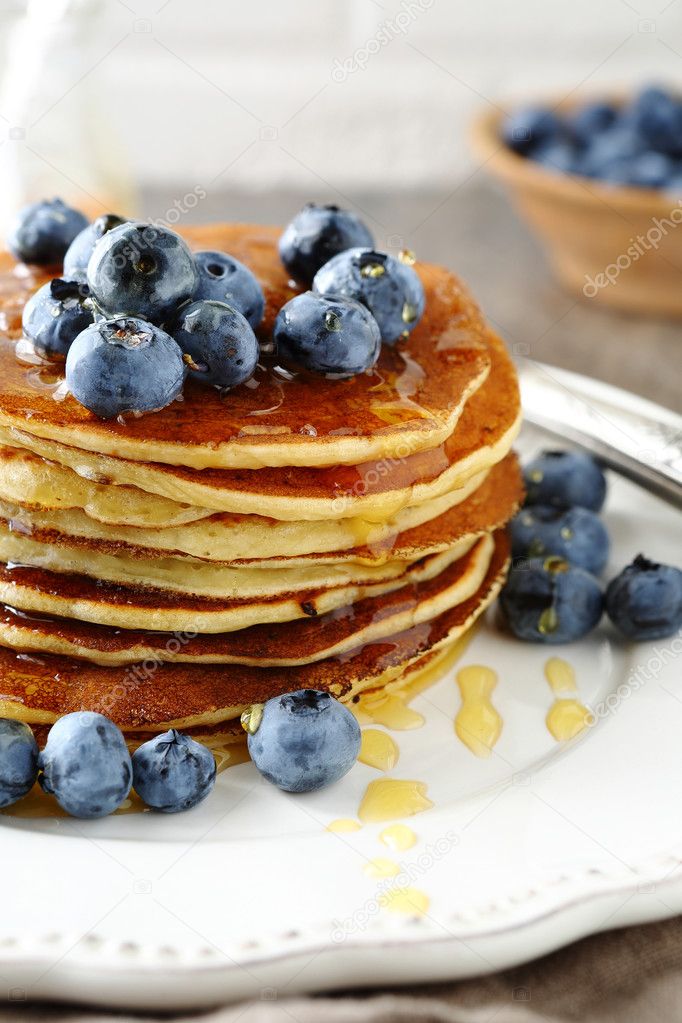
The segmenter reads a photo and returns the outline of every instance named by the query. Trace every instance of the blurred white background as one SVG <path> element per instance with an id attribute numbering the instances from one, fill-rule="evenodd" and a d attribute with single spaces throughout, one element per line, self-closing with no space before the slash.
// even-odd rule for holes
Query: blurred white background
<path id="1" fill-rule="evenodd" d="M 126 192 L 128 178 L 146 189 L 178 199 L 195 186 L 210 193 L 281 188 L 315 192 L 454 188 L 478 169 L 467 143 L 467 125 L 477 110 L 535 93 L 563 94 L 650 79 L 682 81 L 682 0 L 572 0 L 572 4 L 526 0 L 264 0 L 32 0 L 30 28 L 17 34 L 16 26 L 27 5 L 16 0 L 3 0 L 1 26 L 5 78 L 0 100 L 0 173 L 6 205 L 16 205 L 10 182 L 19 164 L 24 187 L 35 192 L 85 193 L 106 205 Z"/>

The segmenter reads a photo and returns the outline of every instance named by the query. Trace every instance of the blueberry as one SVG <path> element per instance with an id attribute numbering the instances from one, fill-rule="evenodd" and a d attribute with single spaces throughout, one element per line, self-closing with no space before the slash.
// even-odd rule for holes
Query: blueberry
<path id="1" fill-rule="evenodd" d="M 500 604 L 504 618 L 515 636 L 521 640 L 558 644 L 574 641 L 584 636 L 597 625 L 602 615 L 603 595 L 598 581 L 582 568 L 572 566 L 563 558 L 552 556 L 544 560 L 534 559 L 513 566 L 506 584 L 500 595 Z"/>
<path id="2" fill-rule="evenodd" d="M 309 203 L 298 213 L 285 229 L 280 239 L 279 248 L 280 257 L 285 267 L 292 277 L 309 287 L 318 270 L 337 254 L 351 248 L 360 247 L 372 247 L 374 243 L 372 235 L 366 225 L 353 213 L 333 205 L 318 205 Z"/>
<path id="3" fill-rule="evenodd" d="M 581 172 L 588 176 L 609 180 L 615 183 L 626 183 L 620 179 L 627 179 L 630 162 L 647 148 L 640 135 L 629 125 L 617 122 L 612 127 L 593 139 L 581 159 Z"/>
<path id="4" fill-rule="evenodd" d="M 293 298 L 279 311 L 273 333 L 277 356 L 283 361 L 321 373 L 348 377 L 362 372 L 372 367 L 377 361 L 381 346 L 381 337 L 378 324 L 366 307 L 357 302 L 344 298 L 320 296 L 312 292 L 306 292 Z"/>
<path id="5" fill-rule="evenodd" d="M 512 553 L 515 558 L 530 558 L 551 555 L 561 556 L 571 563 L 596 575 L 602 571 L 607 561 L 609 550 L 609 538 L 606 528 L 595 513 L 580 507 L 562 509 L 544 505 L 533 505 L 523 509 L 510 524 L 512 544 Z"/>
<path id="6" fill-rule="evenodd" d="M 549 505 L 559 508 L 568 508 L 576 505 L 597 512 L 603 507 L 606 493 L 606 482 L 605 477 L 596 459 L 588 453 L 577 451 L 551 451 L 545 450 L 524 467 L 524 481 L 527 493 L 526 503 Z"/>
<path id="7" fill-rule="evenodd" d="M 175 341 L 161 329 L 139 318 L 120 317 L 96 322 L 76 337 L 66 357 L 66 380 L 69 390 L 80 403 L 97 415 L 106 419 L 128 412 L 135 413 L 158 410 L 166 406 L 181 394 L 186 370 L 181 350 Z"/>
<path id="8" fill-rule="evenodd" d="M 613 624 L 626 636 L 633 640 L 651 640 L 664 638 L 673 634 L 682 626 L 682 571 L 675 567 L 655 563 L 640 555 L 608 584 L 606 595 L 606 611 Z"/>
<path id="9" fill-rule="evenodd" d="M 613 125 L 618 115 L 617 110 L 612 103 L 598 101 L 583 105 L 576 110 L 568 120 L 568 126 L 571 134 L 580 144 L 585 145 L 589 144 L 595 136 L 599 135 Z"/>
<path id="10" fill-rule="evenodd" d="M 179 306 L 191 298 L 198 284 L 198 272 L 191 252 L 181 237 L 167 228 L 131 221 L 109 231 L 96 243 L 88 264 L 87 275 L 91 293 L 103 311 L 110 316 L 117 314 L 135 315 L 159 323 L 176 311 Z"/>
<path id="11" fill-rule="evenodd" d="M 326 692 L 307 689 L 272 698 L 263 707 L 257 706 L 252 709 L 245 724 L 248 733 L 248 749 L 255 766 L 266 779 L 284 791 L 295 792 L 310 792 L 326 786 L 338 780 L 348 772 L 356 761 L 360 749 L 361 735 L 359 725 L 350 711 Z"/>
<path id="12" fill-rule="evenodd" d="M 181 812 L 192 808 L 204 800 L 211 792 L 215 784 L 217 770 L 214 756 L 205 746 L 172 729 L 141 745 L 132 756 L 133 787 L 142 800 L 152 808 L 165 813 Z"/>
<path id="13" fill-rule="evenodd" d="M 313 280 L 313 290 L 319 294 L 331 297 L 342 296 L 360 302 L 368 308 L 378 323 L 383 341 L 391 345 L 402 337 L 406 337 L 417 324 L 423 315 L 425 302 L 423 286 L 415 270 L 392 256 L 363 248 L 354 248 L 339 254 L 322 267 Z"/>
<path id="14" fill-rule="evenodd" d="M 530 155 L 532 159 L 540 163 L 549 169 L 561 173 L 572 173 L 577 171 L 580 165 L 577 151 L 568 140 L 555 140 L 541 145 L 534 149 Z"/>
<path id="15" fill-rule="evenodd" d="M 648 150 L 633 158 L 629 167 L 628 183 L 639 187 L 658 188 L 664 185 L 668 180 L 673 172 L 674 164 L 671 158 L 665 154 Z"/>
<path id="16" fill-rule="evenodd" d="M 82 278 L 78 280 L 56 278 L 39 288 L 26 303 L 22 316 L 23 334 L 33 345 L 38 353 L 46 357 L 65 356 L 75 337 L 93 323 L 93 310 L 87 301 L 89 290 Z"/>
<path id="17" fill-rule="evenodd" d="M 63 273 L 67 278 L 78 271 L 86 272 L 89 260 L 95 245 L 107 232 L 127 222 L 127 219 L 114 214 L 107 214 L 99 217 L 91 224 L 82 229 L 71 243 L 64 256 L 63 265 Z"/>
<path id="18" fill-rule="evenodd" d="M 16 802 L 28 793 L 35 783 L 38 772 L 38 746 L 30 728 L 23 722 L 7 719 L 0 719 L 0 808 L 6 807 Z"/>
<path id="19" fill-rule="evenodd" d="M 548 109 L 537 107 L 526 107 L 510 113 L 504 120 L 501 129 L 501 137 L 505 144 L 516 152 L 523 154 L 529 154 L 538 144 L 545 143 L 558 137 L 562 131 L 561 121 L 557 115 Z"/>
<path id="20" fill-rule="evenodd" d="M 104 817 L 117 809 L 129 794 L 132 778 L 131 761 L 123 734 L 115 724 L 103 715 L 93 712 L 84 711 L 69 714 L 59 719 L 49 732 L 46 745 L 39 758 L 40 783 L 45 792 L 54 796 L 61 807 L 72 816 L 87 819 Z"/>
<path id="21" fill-rule="evenodd" d="M 256 369 L 259 355 L 259 346 L 253 330 L 243 315 L 231 306 L 219 301 L 200 300 L 194 301 L 182 309 L 176 322 L 171 328 L 173 336 L 184 353 L 190 357 L 190 376 L 201 382 L 221 388 L 233 388 L 249 379 Z"/>
<path id="22" fill-rule="evenodd" d="M 666 91 L 657 87 L 647 87 L 640 92 L 631 105 L 625 116 L 634 129 L 643 139 L 647 147 L 663 153 L 676 154 L 682 153 L 682 103 Z"/>
<path id="23" fill-rule="evenodd" d="M 242 263 L 225 253 L 214 251 L 202 251 L 194 254 L 199 277 L 198 285 L 194 295 L 194 300 L 207 299 L 225 303 L 240 312 L 255 331 L 263 317 L 265 301 L 262 289 L 253 273 Z"/>
<path id="24" fill-rule="evenodd" d="M 59 197 L 30 204 L 21 210 L 13 222 L 7 242 L 8 248 L 15 258 L 24 262 L 45 266 L 56 266 L 62 263 L 65 252 L 77 234 L 87 226 L 88 221 L 83 214 L 67 205 Z"/>

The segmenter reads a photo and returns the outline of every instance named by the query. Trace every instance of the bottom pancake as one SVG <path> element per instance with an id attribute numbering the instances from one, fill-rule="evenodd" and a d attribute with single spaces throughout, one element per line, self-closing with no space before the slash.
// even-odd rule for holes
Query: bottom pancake
<path id="1" fill-rule="evenodd" d="M 236 665 L 208 666 L 197 664 L 156 664 L 152 666 L 105 667 L 53 655 L 34 656 L 0 648 L 0 716 L 19 718 L 31 724 L 50 724 L 63 714 L 85 709 L 103 712 L 126 731 L 162 731 L 169 727 L 188 728 L 212 727 L 238 718 L 245 708 L 286 692 L 308 687 L 323 690 L 346 702 L 369 689 L 378 689 L 395 681 L 420 660 L 460 637 L 496 596 L 503 584 L 509 560 L 509 542 L 503 530 L 494 534 L 495 548 L 483 583 L 472 597 L 428 622 L 374 643 L 369 643 L 345 655 L 304 666 L 272 669 Z"/>

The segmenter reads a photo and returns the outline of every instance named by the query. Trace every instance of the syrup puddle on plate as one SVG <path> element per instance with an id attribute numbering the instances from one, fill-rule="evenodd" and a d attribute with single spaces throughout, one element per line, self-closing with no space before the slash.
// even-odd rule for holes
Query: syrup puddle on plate
<path id="1" fill-rule="evenodd" d="M 480 665 L 472 665 L 461 669 L 457 675 L 457 683 L 461 695 L 462 703 L 455 719 L 455 731 L 459 739 L 478 757 L 489 757 L 500 736 L 502 728 L 502 719 L 492 704 L 491 696 L 497 684 L 497 674 L 490 668 Z"/>
<path id="2" fill-rule="evenodd" d="M 396 823 L 390 825 L 382 830 L 379 835 L 379 841 L 388 848 L 394 851 L 405 851 L 413 847 L 417 841 L 417 836 L 413 830 L 408 826 L 402 823 Z"/>
<path id="3" fill-rule="evenodd" d="M 350 818 L 339 818 L 334 820 L 333 820 L 327 825 L 326 830 L 335 833 L 350 833 L 359 831 L 362 827 L 362 824 L 357 820 Z"/>
<path id="4" fill-rule="evenodd" d="M 568 741 L 582 732 L 591 722 L 593 717 L 589 709 L 578 700 L 578 689 L 574 669 L 567 661 L 557 657 L 551 657 L 545 664 L 545 677 L 554 695 L 555 699 L 546 716 L 546 725 L 553 737 L 559 742 Z"/>
<path id="5" fill-rule="evenodd" d="M 359 808 L 358 817 L 362 823 L 375 823 L 389 821 L 411 816 L 429 809 L 434 805 L 426 795 L 427 785 L 418 781 L 385 778 L 373 781 L 368 785 Z"/>
<path id="6" fill-rule="evenodd" d="M 359 761 L 369 766 L 385 772 L 389 771 L 397 764 L 399 757 L 399 747 L 391 736 L 385 732 L 372 728 L 365 728 L 362 732 L 361 749 L 358 757 Z"/>

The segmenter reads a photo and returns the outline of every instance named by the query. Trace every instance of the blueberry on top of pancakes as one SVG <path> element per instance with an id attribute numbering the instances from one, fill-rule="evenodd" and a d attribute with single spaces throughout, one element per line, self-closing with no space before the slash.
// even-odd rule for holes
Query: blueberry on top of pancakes
<path id="1" fill-rule="evenodd" d="M 87 278 L 91 293 L 102 311 L 111 316 L 118 314 L 132 314 L 159 324 L 175 313 L 180 306 L 192 297 L 198 284 L 199 276 L 193 256 L 185 241 L 177 234 L 165 227 L 130 221 L 106 233 L 96 244 L 88 263 Z"/>
<path id="2" fill-rule="evenodd" d="M 359 217 L 351 211 L 344 210 L 333 204 L 323 206 L 308 202 L 286 227 L 279 241 L 279 255 L 289 274 L 301 283 L 309 286 L 318 270 L 336 254 L 353 247 L 371 247 L 374 243 L 371 232 Z"/>
<path id="3" fill-rule="evenodd" d="M 333 258 L 318 271 L 313 282 L 313 291 L 326 296 L 343 296 L 361 303 L 369 309 L 378 323 L 383 341 L 390 345 L 408 336 L 422 317 L 425 305 L 424 287 L 413 267 L 390 255 L 367 248 L 353 248 L 341 253 Z"/>
<path id="4" fill-rule="evenodd" d="M 199 281 L 194 296 L 194 300 L 207 299 L 226 303 L 243 315 L 255 331 L 263 317 L 265 302 L 262 289 L 254 274 L 244 264 L 227 253 L 216 251 L 201 251 L 193 254 L 199 275 Z"/>
<path id="5" fill-rule="evenodd" d="M 50 358 L 66 355 L 75 337 L 92 324 L 94 317 L 91 305 L 88 301 L 89 290 L 83 276 L 69 279 L 56 278 L 43 285 L 29 299 L 23 309 L 22 318 L 23 335 L 40 355 Z"/>
<path id="6" fill-rule="evenodd" d="M 82 213 L 72 208 L 58 198 L 33 203 L 23 208 L 17 215 L 12 225 L 7 241 L 8 248 L 15 258 L 24 262 L 44 266 L 59 266 L 67 249 L 77 234 L 87 226 L 87 219 Z"/>
<path id="7" fill-rule="evenodd" d="M 315 372 L 346 377 L 355 375 L 371 368 L 379 357 L 381 342 L 379 326 L 367 308 L 359 303 L 338 296 L 320 296 L 311 291 L 296 296 L 283 306 L 277 317 L 273 333 L 277 357 L 288 363 L 306 368 Z"/>
<path id="8" fill-rule="evenodd" d="M 165 331 L 139 318 L 118 317 L 96 322 L 79 334 L 69 350 L 66 361 L 66 380 L 69 390 L 80 403 L 101 418 L 112 418 L 122 414 L 157 410 L 166 406 L 181 394 L 186 371 L 181 349 Z"/>
<path id="9" fill-rule="evenodd" d="M 259 355 L 259 345 L 254 333 L 246 318 L 236 309 L 224 302 L 207 300 L 198 300 L 183 308 L 177 321 L 171 328 L 172 335 L 185 354 L 190 375 L 196 380 L 224 389 L 235 387 L 249 379 L 256 369 Z"/>
<path id="10" fill-rule="evenodd" d="M 116 214 L 110 213 L 98 217 L 94 222 L 83 228 L 71 243 L 64 256 L 63 265 L 63 274 L 67 277 L 81 271 L 86 272 L 89 259 L 96 244 L 107 232 L 127 222 L 127 219 Z"/>

